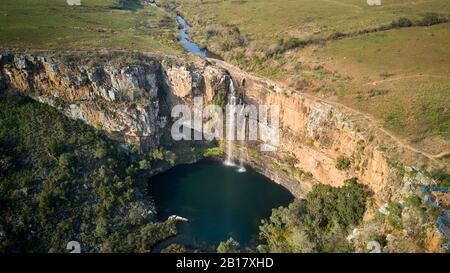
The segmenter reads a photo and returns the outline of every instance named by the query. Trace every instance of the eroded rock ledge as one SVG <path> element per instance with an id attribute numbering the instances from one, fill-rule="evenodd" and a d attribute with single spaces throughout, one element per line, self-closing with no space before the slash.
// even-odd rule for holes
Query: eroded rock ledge
<path id="1" fill-rule="evenodd" d="M 8 52 L 0 54 L 0 91 L 10 88 L 19 90 L 40 101 L 58 108 L 69 116 L 105 130 L 114 138 L 126 143 L 138 143 L 143 150 L 160 144 L 162 135 L 170 129 L 171 120 L 170 113 L 171 106 L 180 102 L 191 104 L 194 96 L 203 96 L 205 103 L 211 102 L 220 92 L 228 92 L 231 76 L 237 84 L 238 91 L 247 103 L 258 105 L 280 104 L 281 143 L 278 152 L 258 152 L 250 143 L 246 150 L 249 163 L 266 175 L 282 184 L 298 197 L 304 196 L 316 182 L 340 186 L 347 179 L 354 177 L 370 187 L 380 201 L 398 192 L 386 188 L 398 179 L 398 166 L 403 169 L 405 165 L 412 166 L 414 170 L 423 170 L 441 164 L 421 155 L 401 147 L 359 116 L 330 104 L 300 93 L 293 92 L 268 81 L 250 75 L 220 62 L 212 63 L 205 61 L 193 63 L 184 60 L 138 54 L 118 53 L 103 54 L 97 53 L 37 53 L 29 54 Z M 344 158 L 350 162 L 344 170 L 336 168 L 337 161 Z M 422 175 L 415 183 L 422 184 L 434 183 Z"/>

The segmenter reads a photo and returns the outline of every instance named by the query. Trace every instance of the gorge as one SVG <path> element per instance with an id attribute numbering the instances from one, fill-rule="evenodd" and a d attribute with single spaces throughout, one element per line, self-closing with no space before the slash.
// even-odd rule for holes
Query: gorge
<path id="1" fill-rule="evenodd" d="M 372 212 L 377 210 L 385 204 L 412 196 L 423 185 L 432 185 L 436 183 L 424 172 L 432 168 L 446 166 L 444 162 L 413 151 L 401 145 L 381 131 L 363 116 L 342 107 L 325 102 L 305 94 L 294 92 L 278 84 L 248 74 L 219 60 L 208 59 L 193 62 L 170 57 L 116 52 L 94 53 L 3 52 L 1 56 L 0 87 L 3 91 L 8 88 L 19 90 L 37 100 L 53 106 L 72 118 L 81 120 L 92 126 L 106 131 L 110 137 L 128 146 L 137 144 L 143 152 L 167 145 L 165 135 L 170 129 L 171 122 L 169 108 L 178 103 L 193 105 L 193 97 L 201 95 L 206 103 L 217 102 L 235 92 L 248 103 L 256 105 L 280 104 L 280 146 L 277 152 L 260 152 L 257 148 L 260 143 L 247 142 L 245 147 L 235 142 L 225 150 L 230 161 L 239 162 L 240 155 L 245 155 L 247 165 L 286 188 L 297 198 L 303 198 L 317 184 L 340 186 L 348 179 L 354 177 L 372 191 Z M 432 237 L 439 236 L 434 227 L 425 224 L 424 228 Z M 337 162 L 346 159 L 350 162 L 342 168 L 337 168 Z M 231 83 L 231 77 L 237 85 Z M 367 219 L 374 217 L 368 214 Z"/>

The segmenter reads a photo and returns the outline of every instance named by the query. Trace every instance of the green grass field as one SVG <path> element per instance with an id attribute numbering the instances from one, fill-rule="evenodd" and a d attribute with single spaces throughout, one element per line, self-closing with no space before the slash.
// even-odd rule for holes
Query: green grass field
<path id="1" fill-rule="evenodd" d="M 141 3 L 135 0 L 81 0 L 81 6 L 69 6 L 65 0 L 20 0 L 8 1 L 2 0 L 0 4 L 0 47 L 5 48 L 28 48 L 74 50 L 98 48 L 111 49 L 134 49 L 144 51 L 158 52 L 174 54 L 181 51 L 176 39 L 177 27 L 175 20 L 163 11 Z"/>
<path id="2" fill-rule="evenodd" d="M 356 31 L 380 25 L 402 17 L 416 19 L 427 13 L 432 12 L 446 15 L 450 15 L 450 2 L 446 0 L 383 0 L 381 6 L 369 6 L 365 0 L 279 0 L 275 1 L 267 0 L 168 0 L 177 4 L 180 10 L 185 13 L 191 22 L 202 26 L 220 24 L 238 26 L 241 31 L 252 38 L 270 44 L 287 35 L 302 38 L 313 36 L 320 36 L 325 37 L 336 32 L 343 32 Z"/>
<path id="3" fill-rule="evenodd" d="M 364 34 L 358 32 L 390 25 L 394 21 L 404 17 L 416 23 L 431 14 L 444 18 L 450 18 L 450 0 L 383 0 L 381 6 L 370 7 L 365 0 L 230 0 L 171 0 L 194 26 L 192 37 L 229 61 L 248 71 L 286 83 L 294 88 L 336 101 L 373 116 L 388 129 L 407 140 L 417 147 L 434 153 L 449 149 L 450 136 L 450 23 L 443 23 L 431 26 L 395 28 Z M 283 46 L 289 49 L 272 56 L 267 54 L 278 47 L 280 38 L 290 42 L 323 39 L 327 41 L 304 46 L 291 46 L 285 42 Z M 333 38 L 337 33 L 352 34 L 348 37 Z"/>
<path id="4" fill-rule="evenodd" d="M 332 94 L 336 100 L 361 111 L 366 112 L 377 118 L 384 123 L 387 128 L 404 137 L 423 148 L 436 153 L 447 148 L 450 137 L 450 23 L 424 28 L 413 28 L 395 29 L 354 38 L 335 41 L 324 46 L 302 51 L 298 50 L 297 54 L 325 63 L 325 68 L 337 72 L 347 80 L 337 80 L 327 85 L 336 92 Z"/>

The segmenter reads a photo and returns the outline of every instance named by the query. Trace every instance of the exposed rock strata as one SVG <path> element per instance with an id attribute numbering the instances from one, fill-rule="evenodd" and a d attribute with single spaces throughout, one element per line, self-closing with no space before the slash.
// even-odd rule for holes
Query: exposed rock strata
<path id="1" fill-rule="evenodd" d="M 55 54 L 1 54 L 0 89 L 8 87 L 20 90 L 41 101 L 52 105 L 62 110 L 70 117 L 80 119 L 93 126 L 103 128 L 112 136 L 125 142 L 138 143 L 144 146 L 159 144 L 161 135 L 169 130 L 170 112 L 161 110 L 162 105 L 168 109 L 177 102 L 192 104 L 192 99 L 197 96 L 203 97 L 205 103 L 211 102 L 220 90 L 228 90 L 231 75 L 237 85 L 238 91 L 248 104 L 263 105 L 280 105 L 281 142 L 278 152 L 262 153 L 258 159 L 249 153 L 249 162 L 267 175 L 285 186 L 297 196 L 304 196 L 314 183 L 324 183 L 339 186 L 347 179 L 355 177 L 369 186 L 376 195 L 384 189 L 390 179 L 396 179 L 395 171 L 391 165 L 399 158 L 419 168 L 429 165 L 428 159 L 420 160 L 420 156 L 398 148 L 388 139 L 382 138 L 375 128 L 360 122 L 353 114 L 322 101 L 311 98 L 303 94 L 293 93 L 267 81 L 249 75 L 237 69 L 223 66 L 219 62 L 214 65 L 204 62 L 194 64 L 179 60 L 151 57 L 139 58 L 117 63 L 107 57 L 96 63 L 84 61 L 75 62 Z M 282 168 L 286 155 L 296 158 L 295 166 L 291 166 L 291 170 L 299 170 L 307 176 L 297 176 Z M 339 171 L 336 166 L 337 159 L 343 156 L 351 160 L 350 168 Z M 416 159 L 408 162 L 408 158 Z"/>

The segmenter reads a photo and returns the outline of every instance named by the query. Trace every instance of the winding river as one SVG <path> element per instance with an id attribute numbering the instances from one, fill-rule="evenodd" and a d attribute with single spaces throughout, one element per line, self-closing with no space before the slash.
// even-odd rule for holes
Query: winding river
<path id="1" fill-rule="evenodd" d="M 185 49 L 185 50 L 194 54 L 198 56 L 203 59 L 207 57 L 207 50 L 202 48 L 198 45 L 192 42 L 190 38 L 189 37 L 187 32 L 190 27 L 183 17 L 177 14 L 176 19 L 180 27 L 179 34 L 179 36 L 180 42 Z"/>

